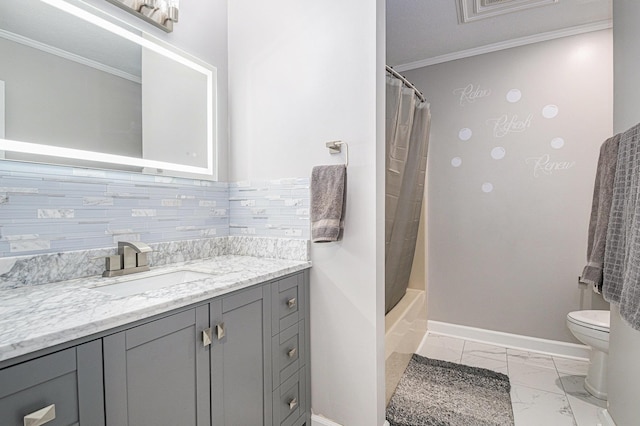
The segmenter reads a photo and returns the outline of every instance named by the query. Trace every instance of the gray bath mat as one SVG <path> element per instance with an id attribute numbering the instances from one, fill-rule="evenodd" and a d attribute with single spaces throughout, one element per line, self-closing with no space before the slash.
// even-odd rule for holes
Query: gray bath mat
<path id="1" fill-rule="evenodd" d="M 391 426 L 513 426 L 514 422 L 510 396 L 510 384 L 507 376 L 490 370 L 462 365 L 439 360 L 430 359 L 414 354 L 387 407 L 386 416 Z"/>

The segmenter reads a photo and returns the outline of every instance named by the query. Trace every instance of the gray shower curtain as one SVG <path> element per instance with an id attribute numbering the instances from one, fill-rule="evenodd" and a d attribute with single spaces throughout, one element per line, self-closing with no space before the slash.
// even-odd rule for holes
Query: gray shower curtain
<path id="1" fill-rule="evenodd" d="M 386 83 L 386 182 L 385 205 L 385 287 L 386 291 L 385 312 L 389 312 L 405 294 L 409 281 L 416 243 L 424 190 L 430 122 L 429 103 L 420 101 L 412 89 L 406 88 L 399 79 L 387 74 Z"/>

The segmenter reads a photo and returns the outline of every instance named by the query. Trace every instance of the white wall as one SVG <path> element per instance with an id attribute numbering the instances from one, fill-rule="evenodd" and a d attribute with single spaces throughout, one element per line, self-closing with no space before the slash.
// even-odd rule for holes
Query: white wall
<path id="1" fill-rule="evenodd" d="M 5 85 L 4 81 L 0 80 L 0 138 L 5 138 Z M 0 158 L 5 158 L 1 155 L 5 155 L 1 153 Z"/>
<path id="2" fill-rule="evenodd" d="M 640 28 L 637 24 L 640 14 L 640 3 L 632 0 L 616 0 L 613 5 L 614 35 L 614 133 L 620 133 L 640 122 L 640 85 L 637 78 L 640 67 Z M 609 402 L 608 411 L 617 426 L 634 426 L 638 424 L 638 403 L 640 395 L 640 333 L 622 321 L 617 307 L 612 307 L 611 314 L 609 361 L 609 379 L 608 388 Z"/>
<path id="3" fill-rule="evenodd" d="M 544 42 L 407 71 L 405 75 L 423 92 L 431 104 L 432 118 L 428 173 L 429 222 L 428 315 L 431 320 L 548 339 L 576 342 L 565 325 L 566 314 L 573 310 L 592 308 L 583 299 L 590 298 L 592 291 L 580 291 L 576 281 L 586 262 L 587 235 L 595 171 L 600 145 L 612 132 L 612 32 L 607 30 Z M 555 117 L 545 118 L 543 111 L 546 105 L 556 105 L 559 111 Z M 466 138 L 461 129 L 470 129 Z"/>
<path id="4" fill-rule="evenodd" d="M 324 142 L 339 139 L 349 143 L 349 160 L 344 241 L 313 245 L 311 279 L 311 328 L 312 410 L 343 425 L 360 426 L 382 425 L 384 420 L 384 291 L 383 287 L 384 213 L 384 143 L 383 138 L 384 100 L 377 95 L 384 93 L 383 70 L 384 46 L 384 2 L 327 0 L 322 2 L 235 0 L 229 3 L 229 53 L 231 150 L 230 179 L 236 180 L 310 176 L 312 166 L 340 162 L 344 157 L 330 155 Z"/>

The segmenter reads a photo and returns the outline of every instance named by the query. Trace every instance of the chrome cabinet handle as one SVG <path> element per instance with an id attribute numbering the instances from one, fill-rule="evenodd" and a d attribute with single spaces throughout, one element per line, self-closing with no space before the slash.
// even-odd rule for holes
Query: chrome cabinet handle
<path id="1" fill-rule="evenodd" d="M 224 322 L 215 326 L 216 328 L 216 335 L 218 340 L 220 340 L 224 338 L 225 336 L 225 328 L 224 330 L 225 325 Z"/>
<path id="2" fill-rule="evenodd" d="M 295 357 L 295 356 L 297 352 L 297 348 L 291 348 L 287 353 L 288 357 L 291 358 Z"/>
<path id="3" fill-rule="evenodd" d="M 296 306 L 297 302 L 296 298 L 292 298 L 287 301 L 287 306 L 290 308 L 292 308 Z"/>
<path id="4" fill-rule="evenodd" d="M 295 409 L 298 404 L 297 398 L 294 398 L 290 400 L 288 404 L 289 405 L 289 409 L 291 410 Z"/>
<path id="5" fill-rule="evenodd" d="M 23 418 L 24 422 L 24 426 L 39 426 L 49 422 L 56 418 L 55 409 L 55 403 L 32 413 L 28 414 Z"/>
<path id="6" fill-rule="evenodd" d="M 212 344 L 212 329 L 210 328 L 208 328 L 202 331 L 203 346 L 208 346 Z"/>

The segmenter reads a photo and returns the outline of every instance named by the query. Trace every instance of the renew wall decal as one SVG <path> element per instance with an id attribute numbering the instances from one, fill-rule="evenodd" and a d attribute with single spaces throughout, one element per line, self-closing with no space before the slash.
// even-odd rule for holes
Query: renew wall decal
<path id="1" fill-rule="evenodd" d="M 533 176 L 536 178 L 546 175 L 551 175 L 559 171 L 565 171 L 571 169 L 576 165 L 576 161 L 553 161 L 548 153 L 538 157 L 531 157 L 526 159 L 526 163 L 533 165 Z"/>

